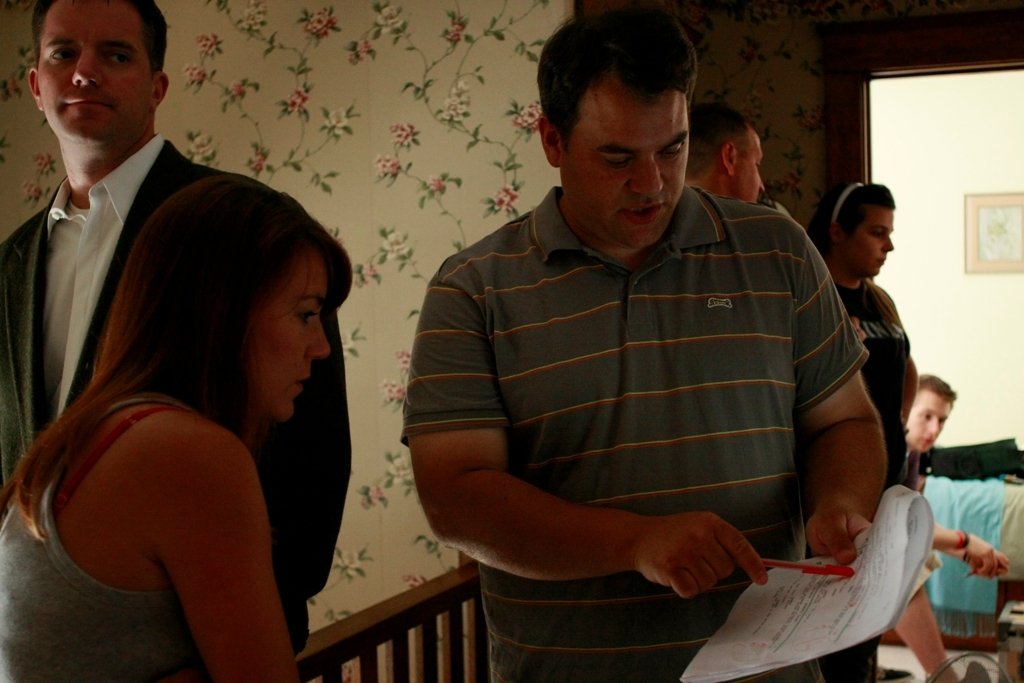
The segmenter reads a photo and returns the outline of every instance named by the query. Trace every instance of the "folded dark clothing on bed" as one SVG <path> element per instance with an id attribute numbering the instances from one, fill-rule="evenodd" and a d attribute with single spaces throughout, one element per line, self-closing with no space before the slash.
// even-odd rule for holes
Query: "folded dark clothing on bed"
<path id="1" fill-rule="evenodd" d="M 955 479 L 980 479 L 1007 474 L 1024 475 L 1024 453 L 1018 449 L 1015 439 L 1010 438 L 987 443 L 944 448 L 935 448 L 928 454 L 922 458 L 922 469 L 925 473 Z"/>

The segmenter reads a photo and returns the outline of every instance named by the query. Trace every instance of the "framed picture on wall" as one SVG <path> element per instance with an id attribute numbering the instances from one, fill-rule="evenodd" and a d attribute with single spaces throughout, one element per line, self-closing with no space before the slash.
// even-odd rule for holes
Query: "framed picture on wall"
<path id="1" fill-rule="evenodd" d="M 1024 193 L 1014 194 L 981 194 L 965 195 L 966 259 L 965 269 L 967 273 L 997 273 L 1024 272 Z"/>

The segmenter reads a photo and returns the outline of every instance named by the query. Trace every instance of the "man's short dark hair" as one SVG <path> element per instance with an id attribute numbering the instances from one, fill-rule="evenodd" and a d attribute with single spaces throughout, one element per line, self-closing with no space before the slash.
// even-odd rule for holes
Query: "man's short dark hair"
<path id="1" fill-rule="evenodd" d="M 167 41 L 167 25 L 164 16 L 153 0 L 128 0 L 137 10 L 141 19 L 143 32 L 142 39 L 149 58 L 150 66 L 153 72 L 163 70 Z M 34 7 L 32 17 L 32 34 L 37 62 L 41 55 L 41 40 L 45 18 L 50 8 L 56 0 L 37 0 Z"/>
<path id="2" fill-rule="evenodd" d="M 922 374 L 919 378 L 918 392 L 926 390 L 934 393 L 947 402 L 952 405 L 957 399 L 957 393 L 953 390 L 949 384 L 937 376 L 928 374 Z"/>
<path id="3" fill-rule="evenodd" d="M 607 11 L 592 15 L 575 16 L 562 25 L 547 41 L 541 54 L 538 71 L 538 84 L 542 109 L 553 126 L 567 139 L 578 120 L 580 102 L 585 92 L 598 81 L 607 76 L 614 76 L 637 96 L 653 99 L 670 90 L 682 91 L 690 99 L 696 78 L 697 62 L 695 50 L 678 18 L 670 12 L 652 7 L 637 7 Z"/>
<path id="4" fill-rule="evenodd" d="M 747 117 L 735 109 L 721 102 L 709 102 L 694 105 L 691 109 L 689 118 L 690 128 L 688 164 L 688 172 L 700 174 L 710 167 L 724 143 L 731 140 L 741 149 L 746 145 L 747 130 L 752 128 L 752 124 Z"/>

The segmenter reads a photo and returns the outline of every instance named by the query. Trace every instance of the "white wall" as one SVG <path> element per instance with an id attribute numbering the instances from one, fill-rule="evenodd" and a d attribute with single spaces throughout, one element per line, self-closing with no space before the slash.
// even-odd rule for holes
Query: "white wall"
<path id="1" fill-rule="evenodd" d="M 872 181 L 888 185 L 896 198 L 895 247 L 877 281 L 893 296 L 911 340 L 911 351 L 920 372 L 935 374 L 949 382 L 960 396 L 939 444 L 950 446 L 1014 437 L 1024 444 L 1024 274 L 969 274 L 965 272 L 965 194 L 1024 193 L 1024 71 L 878 79 L 871 84 Z"/>

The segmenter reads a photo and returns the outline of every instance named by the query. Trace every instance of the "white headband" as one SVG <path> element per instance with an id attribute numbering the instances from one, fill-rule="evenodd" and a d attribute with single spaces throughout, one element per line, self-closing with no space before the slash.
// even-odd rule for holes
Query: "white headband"
<path id="1" fill-rule="evenodd" d="M 852 192 L 856 189 L 863 186 L 863 183 L 856 182 L 848 185 L 839 196 L 832 213 L 831 219 L 831 223 L 835 223 L 837 219 L 843 204 Z"/>

